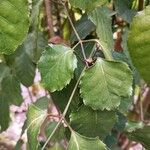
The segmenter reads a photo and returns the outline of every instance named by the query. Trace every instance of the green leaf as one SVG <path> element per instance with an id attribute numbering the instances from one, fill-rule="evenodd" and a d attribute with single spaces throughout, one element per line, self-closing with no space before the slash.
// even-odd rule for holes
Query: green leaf
<path id="1" fill-rule="evenodd" d="M 4 77 L 10 73 L 10 71 L 9 67 L 4 64 L 5 63 L 0 63 L 0 90 L 1 88 L 1 83 Z"/>
<path id="2" fill-rule="evenodd" d="M 10 120 L 9 113 L 9 105 L 12 104 L 20 105 L 22 101 L 21 91 L 20 86 L 20 84 L 17 79 L 10 71 L 11 71 L 9 67 L 2 63 L 0 63 L 0 115 L 1 117 L 0 122 L 1 130 L 6 130 L 9 124 L 9 118 Z"/>
<path id="3" fill-rule="evenodd" d="M 52 99 L 55 105 L 59 107 L 57 108 L 59 108 L 61 112 L 63 112 L 67 104 L 71 94 L 75 86 L 76 82 L 76 80 L 74 79 L 72 79 L 69 85 L 68 85 L 60 91 L 56 91 L 52 93 L 51 94 Z M 72 101 L 68 110 L 68 112 L 66 116 L 67 120 L 69 116 L 69 114 L 73 111 L 75 111 L 78 107 L 80 101 L 79 92 L 77 89 L 72 99 Z"/>
<path id="4" fill-rule="evenodd" d="M 118 109 L 119 111 L 120 112 L 124 114 L 125 116 L 127 114 L 129 109 L 132 105 L 132 98 L 130 97 L 122 97 L 121 102 Z"/>
<path id="5" fill-rule="evenodd" d="M 73 132 L 72 130 L 71 136 L 71 140 L 70 138 L 69 144 L 67 150 L 107 150 L 106 145 L 101 141 L 97 138 L 88 138 L 77 133 L 78 132 Z"/>
<path id="6" fill-rule="evenodd" d="M 129 52 L 128 48 L 128 44 L 127 43 L 129 30 L 126 26 L 126 28 L 124 28 L 124 32 L 122 36 L 122 45 L 123 51 L 121 52 L 113 51 L 112 54 L 114 59 L 116 60 L 123 61 L 127 63 L 131 69 L 133 73 L 134 84 L 139 84 L 140 77 L 139 74 L 136 69 L 132 62 Z"/>
<path id="7" fill-rule="evenodd" d="M 51 141 L 55 143 L 56 142 L 61 142 L 64 138 L 65 140 L 65 128 L 62 124 L 61 126 L 59 126 L 57 130 L 51 139 Z M 58 122 L 51 122 L 47 125 L 46 130 L 45 132 L 46 134 L 47 139 L 49 137 L 56 126 Z"/>
<path id="8" fill-rule="evenodd" d="M 0 131 L 2 131 L 6 130 L 9 124 L 9 118 L 10 120 L 9 111 L 9 100 L 6 93 L 4 91 L 3 93 L 2 84 L 3 78 L 10 73 L 10 72 L 9 68 L 5 65 L 6 64 L 0 63 L 0 117 L 1 115 L 0 124 Z"/>
<path id="9" fill-rule="evenodd" d="M 100 8 L 98 8 L 89 13 L 88 14 L 88 15 L 91 20 L 96 26 L 96 32 L 104 51 L 103 52 L 105 55 L 105 57 L 110 57 L 111 55 L 111 51 L 114 49 L 113 44 L 113 37 L 111 23 L 111 13 L 109 9 L 104 7 Z"/>
<path id="10" fill-rule="evenodd" d="M 35 106 L 36 105 L 31 104 L 28 109 L 27 116 L 27 131 L 28 143 L 29 149 L 34 150 L 36 150 L 37 149 L 39 144 L 38 137 L 39 132 L 41 125 L 43 122 L 46 116 L 46 111 L 44 111 Z"/>
<path id="11" fill-rule="evenodd" d="M 69 0 L 70 4 L 75 7 L 79 8 L 83 10 L 90 11 L 94 9 L 96 8 L 94 7 L 98 7 L 103 5 L 107 3 L 107 0 Z"/>
<path id="12" fill-rule="evenodd" d="M 45 96 L 43 97 L 42 97 L 38 99 L 37 100 L 34 104 L 35 106 L 43 110 L 45 110 L 49 107 L 48 106 L 50 99 L 49 99 Z"/>
<path id="13" fill-rule="evenodd" d="M 76 30 L 79 35 L 81 39 L 83 39 L 93 31 L 94 31 L 96 27 L 95 26 L 93 23 L 94 22 L 91 22 L 87 15 L 83 15 L 79 21 L 78 19 L 77 23 L 76 21 L 74 25 Z M 74 43 L 76 41 L 78 41 L 77 37 L 74 32 L 71 34 L 71 42 Z"/>
<path id="14" fill-rule="evenodd" d="M 65 150 L 59 143 L 55 143 L 52 147 L 47 150 Z"/>
<path id="15" fill-rule="evenodd" d="M 119 106 L 121 98 L 121 96 L 126 97 L 130 96 L 132 92 L 132 74 L 130 70 L 126 64 L 122 62 L 108 61 L 105 60 L 101 58 L 98 58 L 95 64 L 95 65 L 84 71 L 83 75 L 80 82 L 80 88 L 81 95 L 85 104 L 86 105 L 91 107 L 95 110 L 99 109 L 103 110 L 105 109 L 110 110 L 115 108 Z"/>
<path id="16" fill-rule="evenodd" d="M 44 33 L 40 32 L 36 33 L 36 32 L 37 31 L 33 32 L 29 34 L 28 33 L 28 38 L 26 39 L 26 43 L 24 44 L 27 52 L 28 54 L 31 58 L 34 63 L 37 63 L 41 56 L 43 51 L 44 51 L 46 46 L 47 46 L 47 41 L 44 36 L 45 36 Z"/>
<path id="17" fill-rule="evenodd" d="M 150 146 L 150 141 L 149 143 L 150 139 L 150 131 L 149 133 L 150 129 L 150 126 L 146 126 L 142 129 L 137 129 L 136 131 L 129 133 L 127 133 L 128 136 L 130 140 L 136 141 L 141 143 L 147 150 L 149 150 Z"/>
<path id="18" fill-rule="evenodd" d="M 104 139 L 111 131 L 113 127 L 117 120 L 117 118 L 115 112 L 111 111 L 98 111 L 92 110 L 92 109 L 85 106 L 81 106 L 77 112 L 75 112 L 71 113 L 70 118 L 72 128 L 79 133 L 85 136 L 90 137 L 95 137 L 99 136 L 101 138 L 99 139 Z"/>
<path id="19" fill-rule="evenodd" d="M 28 87 L 32 85 L 34 81 L 35 73 L 36 66 L 35 65 L 30 58 L 26 53 L 24 53 L 20 54 L 17 58 L 16 56 L 15 62 L 15 66 L 16 72 L 18 78 L 22 84 Z"/>
<path id="20" fill-rule="evenodd" d="M 131 26 L 129 34 L 128 43 L 130 53 L 133 63 L 138 70 L 141 75 L 145 81 L 146 82 L 149 84 L 150 84 L 150 68 L 149 70 L 150 62 L 150 26 L 150 6 L 149 6 L 142 12 L 141 12 L 134 18 L 132 23 Z"/>
<path id="21" fill-rule="evenodd" d="M 60 45 L 49 45 L 46 49 L 39 61 L 38 66 L 40 72 L 42 77 L 42 82 L 41 80 L 43 87 L 44 87 L 52 92 L 56 91 L 57 90 L 59 91 L 63 89 L 66 85 L 70 83 L 71 79 L 72 78 L 73 78 L 74 71 L 77 66 L 77 60 L 75 55 L 74 54 L 72 49 L 66 46 Z"/>
<path id="22" fill-rule="evenodd" d="M 40 10 L 43 3 L 43 0 L 32 0 L 32 6 L 31 13 L 30 24 L 30 28 L 31 30 L 35 30 L 38 31 L 39 19 Z"/>
<path id="23" fill-rule="evenodd" d="M 18 46 L 18 45 L 22 43 L 27 33 L 29 27 L 29 23 L 28 16 L 29 15 L 28 10 L 28 1 L 26 0 L 20 0 L 16 1 L 12 0 L 1 0 L 0 3 L 0 53 L 5 54 L 9 54 L 13 53 Z"/>
<path id="24" fill-rule="evenodd" d="M 40 32 L 40 26 L 41 20 L 40 15 L 40 11 L 42 7 L 41 7 L 43 3 L 43 0 L 32 0 L 32 7 L 30 21 L 30 32 L 27 37 L 23 45 L 26 50 L 26 51 L 31 58 L 34 63 L 38 63 L 37 62 L 41 56 L 43 51 L 47 45 L 47 39 L 46 41 L 44 33 Z"/>
<path id="25" fill-rule="evenodd" d="M 18 79 L 22 84 L 28 87 L 32 85 L 34 80 L 35 74 L 36 65 L 33 63 L 31 59 L 27 53 L 25 48 L 24 45 L 20 45 L 22 46 L 19 46 L 17 50 L 12 54 L 7 56 L 5 56 L 5 59 L 7 63 L 14 71 L 15 72 Z"/>
<path id="26" fill-rule="evenodd" d="M 132 10 L 131 8 L 132 6 L 132 2 L 134 1 L 128 0 L 122 0 L 124 1 L 120 0 L 116 0 L 114 1 L 115 7 L 116 12 L 117 10 L 118 15 L 122 17 L 123 19 L 129 23 L 131 22 L 136 13 L 136 10 Z"/>
<path id="27" fill-rule="evenodd" d="M 22 103 L 23 99 L 21 93 L 20 83 L 15 75 L 11 74 L 7 75 L 7 76 L 3 78 L 1 85 L 2 90 L 1 92 L 5 94 L 6 95 L 7 95 L 8 100 L 10 104 L 14 104 L 19 105 Z"/>
<path id="28" fill-rule="evenodd" d="M 128 132 L 131 132 L 136 131 L 136 130 L 144 127 L 144 123 L 143 122 L 139 122 L 129 121 L 126 123 L 126 128 L 124 129 Z"/>
<path id="29" fill-rule="evenodd" d="M 8 128 L 9 124 L 10 117 L 9 114 L 9 100 L 6 94 L 3 94 L 1 90 L 0 92 L 0 117 L 1 115 L 0 120 L 0 132 L 6 130 Z"/>

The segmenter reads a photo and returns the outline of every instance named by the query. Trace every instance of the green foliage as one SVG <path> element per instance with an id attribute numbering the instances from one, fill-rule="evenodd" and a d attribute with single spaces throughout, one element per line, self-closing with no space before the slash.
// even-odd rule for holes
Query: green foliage
<path id="1" fill-rule="evenodd" d="M 136 0 L 73 0 L 47 3 L 42 0 L 1 0 L 0 3 L 0 131 L 6 130 L 9 125 L 10 115 L 9 109 L 12 104 L 19 105 L 23 102 L 22 93 L 20 86 L 22 84 L 27 88 L 32 86 L 33 92 L 36 85 L 34 84 L 35 70 L 40 72 L 41 76 L 41 84 L 45 91 L 46 96 L 37 98 L 36 102 L 28 106 L 27 118 L 22 129 L 22 135 L 27 128 L 27 149 L 32 150 L 44 149 L 55 150 L 64 150 L 65 148 L 69 150 L 109 150 L 107 149 L 115 150 L 120 149 L 117 144 L 121 135 L 125 134 L 132 140 L 141 142 L 145 148 L 149 149 L 149 126 L 145 124 L 145 117 L 147 120 L 149 111 L 148 105 L 144 107 L 147 103 L 148 95 L 148 87 L 145 88 L 145 83 L 150 84 L 150 68 L 150 57 L 149 53 L 150 47 L 150 6 L 145 7 L 150 2 Z M 16 145 L 16 149 L 20 149 L 22 143 L 20 138 Z M 58 114 L 53 113 L 53 106 L 58 110 Z M 145 82 L 140 79 L 144 78 Z M 131 55 L 129 55 L 128 48 Z M 142 77 L 139 76 L 139 72 Z"/>
<path id="2" fill-rule="evenodd" d="M 0 113 L 1 117 L 0 122 L 1 130 L 5 130 L 8 127 L 9 123 L 9 104 L 13 104 L 20 105 L 22 101 L 21 91 L 20 87 L 20 83 L 17 78 L 11 71 L 9 67 L 2 63 L 0 65 Z"/>
<path id="3" fill-rule="evenodd" d="M 46 111 L 44 111 L 41 109 L 32 104 L 33 105 L 30 105 L 28 110 L 27 117 L 27 129 L 28 145 L 29 149 L 35 149 L 35 150 L 37 149 L 39 145 L 38 136 L 40 129 L 41 125 L 43 122 L 46 116 Z"/>
<path id="4" fill-rule="evenodd" d="M 150 129 L 150 126 L 145 126 L 144 128 L 140 129 L 138 129 L 132 132 L 127 134 L 128 136 L 131 140 L 141 142 L 139 143 L 143 144 L 144 147 L 148 150 L 149 150 L 150 146 L 150 142 L 149 144 L 150 138 L 150 131 L 149 133 Z"/>
<path id="5" fill-rule="evenodd" d="M 117 120 L 115 112 L 107 111 L 95 111 L 90 108 L 83 106 L 82 107 L 81 106 L 77 112 L 75 112 L 71 113 L 70 117 L 71 123 L 72 128 L 76 130 L 79 133 L 85 136 L 90 137 L 94 137 L 94 138 L 98 136 L 100 139 L 104 139 L 110 132 Z"/>
<path id="6" fill-rule="evenodd" d="M 90 149 L 95 150 L 100 150 L 98 149 L 103 150 L 107 150 L 106 145 L 101 141 L 97 138 L 88 138 L 81 135 L 77 133 L 72 131 L 71 136 L 67 150 L 92 150 Z"/>
<path id="7" fill-rule="evenodd" d="M 102 58 L 98 58 L 95 64 L 95 65 L 84 71 L 80 84 L 80 88 L 81 96 L 83 97 L 85 105 L 87 105 L 91 107 L 95 110 L 99 109 L 102 110 L 106 109 L 109 110 L 116 108 L 119 106 L 121 100 L 121 96 L 125 97 L 129 97 L 132 93 L 132 74 L 130 70 L 126 64 L 121 62 L 109 61 L 103 60 Z"/>
<path id="8" fill-rule="evenodd" d="M 68 85 L 60 91 L 56 91 L 52 93 L 51 94 L 52 99 L 55 105 L 59 107 L 60 111 L 63 112 L 69 100 L 71 94 L 73 90 L 76 83 L 76 81 L 77 80 L 73 79 L 69 82 L 71 83 Z M 67 116 L 65 117 L 69 117 L 69 115 L 71 112 L 76 110 L 77 109 L 80 102 L 79 92 L 77 91 L 76 91 L 72 99 L 71 105 L 70 105 Z"/>
<path id="9" fill-rule="evenodd" d="M 72 49 L 68 47 L 61 45 L 49 45 L 46 49 L 39 61 L 38 66 L 39 69 L 41 73 L 42 79 L 42 83 L 43 87 L 44 87 L 52 92 L 58 90 L 58 91 L 63 89 L 66 85 L 70 83 L 71 78 L 73 78 L 73 73 L 75 69 L 77 66 L 77 60 L 75 55 L 74 54 Z"/>
<path id="10" fill-rule="evenodd" d="M 149 6 L 142 12 L 141 12 L 138 14 L 136 16 L 133 20 L 129 34 L 128 43 L 129 49 L 133 63 L 138 70 L 145 81 L 146 82 L 149 84 L 150 84 L 150 80 L 149 75 L 150 77 L 150 71 L 149 67 L 150 63 L 150 57 L 149 53 L 150 49 L 150 42 L 149 44 L 150 36 L 150 6 Z M 141 59 L 142 57 L 142 61 Z"/>
<path id="11" fill-rule="evenodd" d="M 100 8 L 96 8 L 96 9 L 89 13 L 88 12 L 89 17 L 91 20 L 96 26 L 96 32 L 99 39 L 102 47 L 104 51 L 103 52 L 105 55 L 105 57 L 110 59 L 111 54 L 110 52 L 114 49 L 113 46 L 113 38 L 111 26 L 111 16 L 110 18 L 111 11 L 105 7 Z"/>
<path id="12" fill-rule="evenodd" d="M 72 6 L 77 7 L 84 10 L 89 11 L 93 10 L 94 8 L 95 10 L 95 7 L 101 6 L 107 3 L 107 0 L 79 0 L 81 1 L 77 0 L 72 0 L 68 1 L 70 2 Z"/>
<path id="13" fill-rule="evenodd" d="M 76 31 L 78 32 L 81 39 L 83 39 L 93 31 L 94 31 L 96 27 L 95 26 L 90 20 L 87 15 L 83 15 L 80 20 L 79 20 L 74 24 L 75 26 Z M 71 41 L 72 43 L 76 41 L 78 41 L 78 40 L 74 32 L 71 34 Z"/>
<path id="14" fill-rule="evenodd" d="M 64 148 L 58 143 L 55 144 L 55 145 L 48 149 L 49 150 L 64 150 Z"/>
<path id="15" fill-rule="evenodd" d="M 125 1 L 119 0 L 115 0 L 114 2 L 116 10 L 119 16 L 129 23 L 131 22 L 136 13 L 136 10 L 132 9 L 130 8 L 132 8 L 132 4 L 133 0 L 123 0 Z"/>
<path id="16" fill-rule="evenodd" d="M 18 46 L 19 45 L 22 43 L 27 33 L 29 27 L 29 23 L 28 14 L 29 16 L 28 8 L 28 4 L 27 0 L 20 0 L 16 1 L 12 0 L 1 0 L 0 3 L 0 53 L 3 54 L 8 54 L 13 53 Z"/>
<path id="17" fill-rule="evenodd" d="M 52 142 L 56 143 L 57 142 L 61 142 L 61 140 L 65 139 L 65 133 L 64 135 L 65 131 L 65 128 L 62 124 L 55 133 L 51 140 Z M 52 122 L 48 124 L 46 128 L 46 135 L 48 138 L 50 134 L 51 135 L 52 132 L 57 124 L 57 122 Z"/>

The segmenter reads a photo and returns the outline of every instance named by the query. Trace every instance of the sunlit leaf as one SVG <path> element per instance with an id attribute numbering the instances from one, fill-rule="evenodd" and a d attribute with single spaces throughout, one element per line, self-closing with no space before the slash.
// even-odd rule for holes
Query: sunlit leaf
<path id="1" fill-rule="evenodd" d="M 115 108 L 119 106 L 121 98 L 121 96 L 126 97 L 130 96 L 132 92 L 132 75 L 130 70 L 126 64 L 122 62 L 108 61 L 105 60 L 101 58 L 98 58 L 95 64 L 95 65 L 84 71 L 80 84 L 81 90 L 81 95 L 85 104 L 93 108 L 94 109 L 101 109 L 101 110 L 105 109 L 110 110 Z"/>
<path id="2" fill-rule="evenodd" d="M 29 106 L 27 114 L 27 131 L 28 143 L 29 149 L 33 150 L 31 149 L 35 150 L 37 149 L 39 145 L 38 136 L 41 124 L 42 124 L 46 116 L 46 111 L 44 111 L 40 109 L 34 105 L 33 104 Z"/>
<path id="3" fill-rule="evenodd" d="M 145 81 L 149 84 L 150 84 L 150 67 L 149 69 L 150 63 L 150 27 L 150 6 L 149 6 L 142 12 L 141 12 L 134 18 L 130 29 L 128 43 L 129 49 L 133 63 L 138 70 Z"/>
<path id="4" fill-rule="evenodd" d="M 28 16 L 29 15 L 28 8 L 28 1 L 26 0 L 16 0 L 18 1 L 10 0 L 1 0 L 0 3 L 0 53 L 5 54 L 9 54 L 15 51 L 15 50 L 23 41 L 27 33 L 29 27 L 29 23 Z"/>
<path id="5" fill-rule="evenodd" d="M 52 92 L 61 90 L 71 81 L 71 78 L 73 78 L 74 71 L 77 66 L 77 60 L 75 55 L 74 54 L 72 49 L 66 46 L 60 45 L 49 45 L 46 49 L 39 61 L 38 66 L 39 69 L 42 77 L 42 82 L 41 80 L 43 87 L 44 87 Z"/>

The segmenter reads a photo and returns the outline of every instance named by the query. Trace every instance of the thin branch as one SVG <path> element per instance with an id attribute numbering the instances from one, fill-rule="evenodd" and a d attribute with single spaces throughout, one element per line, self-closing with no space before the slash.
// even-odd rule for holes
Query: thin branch
<path id="1" fill-rule="evenodd" d="M 81 78 L 81 76 L 80 76 L 73 90 L 68 102 L 66 106 L 62 116 L 57 124 L 51 134 L 48 138 L 41 150 L 45 150 L 44 149 L 52 137 L 56 131 L 57 129 L 60 125 L 63 119 L 64 118 L 65 118 L 67 112 L 72 100 L 76 90 L 78 86 L 79 82 Z"/>
<path id="2" fill-rule="evenodd" d="M 50 38 L 54 36 L 53 24 L 52 13 L 51 1 L 47 0 L 44 0 L 45 6 L 45 8 L 47 20 L 48 29 L 49 37 Z"/>
<path id="3" fill-rule="evenodd" d="M 82 76 L 82 74 L 86 68 L 85 66 L 84 69 L 83 69 L 81 74 L 80 75 L 80 76 L 77 81 L 75 86 L 74 87 L 74 88 L 72 92 L 68 102 L 62 115 L 62 116 L 57 124 L 52 132 L 43 146 L 41 150 L 45 150 L 44 149 L 52 137 L 53 136 L 60 125 L 63 119 L 64 117 L 65 119 L 66 114 L 71 103 L 76 90 L 77 90 L 78 85 Z M 90 54 L 89 59 L 91 57 L 94 51 L 94 48 Z"/>
<path id="4" fill-rule="evenodd" d="M 74 26 L 70 16 L 67 9 L 66 5 L 61 1 L 63 6 L 64 6 L 64 8 L 66 12 L 66 14 L 72 27 L 77 38 L 81 46 L 81 48 L 84 60 L 86 60 L 86 57 L 84 47 L 81 39 Z M 88 63 L 85 61 L 86 63 L 87 68 L 88 67 Z"/>
<path id="5" fill-rule="evenodd" d="M 27 90 L 27 91 L 30 98 L 30 101 L 33 103 L 34 102 L 32 96 L 31 92 L 30 91 L 28 87 Z"/>

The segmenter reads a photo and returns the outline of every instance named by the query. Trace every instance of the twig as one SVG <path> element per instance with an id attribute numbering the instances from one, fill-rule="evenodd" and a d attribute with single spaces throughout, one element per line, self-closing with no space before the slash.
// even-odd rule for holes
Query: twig
<path id="1" fill-rule="evenodd" d="M 68 102 L 66 106 L 62 116 L 57 124 L 51 134 L 48 138 L 44 145 L 43 146 L 41 150 L 45 150 L 44 149 L 52 137 L 53 136 L 60 125 L 63 119 L 64 117 L 65 119 L 66 114 L 71 103 L 76 90 L 77 90 L 78 85 L 82 76 L 82 74 L 86 68 L 85 66 L 84 69 L 83 69 L 81 74 L 80 75 L 80 76 L 77 81 L 75 86 L 72 92 Z M 90 54 L 89 59 L 91 57 L 94 51 L 94 48 Z"/>
<path id="2" fill-rule="evenodd" d="M 31 92 L 30 92 L 29 88 L 27 88 L 28 94 L 32 103 L 34 102 L 32 96 Z"/>
<path id="3" fill-rule="evenodd" d="M 54 36 L 53 23 L 52 15 L 52 11 L 51 7 L 52 9 L 51 5 L 51 1 L 47 0 L 44 0 L 45 4 L 45 8 L 47 20 L 48 29 L 49 37 L 50 38 Z"/>
<path id="4" fill-rule="evenodd" d="M 67 8 L 65 4 L 61 1 L 62 5 L 63 5 L 66 12 L 68 18 L 71 25 L 78 40 L 81 46 L 81 48 L 84 60 L 86 60 L 86 57 L 84 47 L 81 39 L 74 26 L 69 14 Z M 88 63 L 85 61 L 86 63 L 87 68 L 88 67 Z"/>

